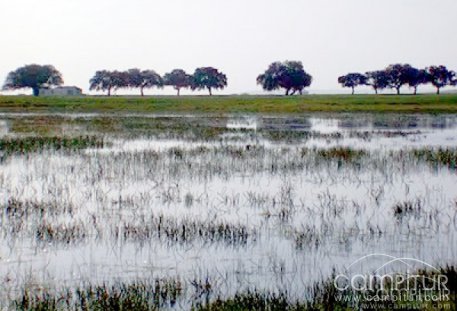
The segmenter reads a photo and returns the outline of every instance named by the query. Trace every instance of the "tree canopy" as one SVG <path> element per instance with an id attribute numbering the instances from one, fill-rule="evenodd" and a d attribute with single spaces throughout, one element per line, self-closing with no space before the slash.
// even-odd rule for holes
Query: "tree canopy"
<path id="1" fill-rule="evenodd" d="M 123 87 L 128 87 L 128 76 L 126 72 L 114 71 L 101 70 L 96 72 L 94 76 L 90 81 L 90 90 L 107 91 L 107 95 L 110 96 L 112 90 L 116 90 Z"/>
<path id="2" fill-rule="evenodd" d="M 378 94 L 378 90 L 380 90 L 384 89 L 388 87 L 388 78 L 387 73 L 383 70 L 378 70 L 376 71 L 371 71 L 366 73 L 367 81 L 366 79 L 366 84 L 370 86 L 374 89 L 376 94 Z"/>
<path id="3" fill-rule="evenodd" d="M 338 82 L 342 84 L 343 87 L 352 87 L 354 92 L 354 87 L 365 84 L 366 85 L 372 86 L 376 93 L 385 88 L 391 88 L 396 90 L 397 94 L 400 94 L 400 90 L 402 86 L 407 85 L 414 90 L 414 95 L 417 95 L 417 90 L 420 85 L 431 83 L 437 90 L 437 94 L 439 94 L 442 87 L 449 86 L 457 84 L 456 73 L 453 71 L 449 70 L 444 66 L 432 66 L 425 69 L 419 69 L 407 64 L 394 64 L 387 67 L 383 70 L 371 71 L 363 75 L 356 73 L 352 73 L 338 78 Z"/>
<path id="4" fill-rule="evenodd" d="M 261 85 L 264 90 L 270 91 L 282 88 L 286 89 L 286 95 L 292 95 L 298 92 L 302 94 L 304 88 L 310 86 L 312 82 L 312 76 L 305 71 L 301 62 L 297 61 L 286 61 L 282 63 L 278 62 L 272 63 L 265 72 L 257 77 L 257 83 Z"/>
<path id="5" fill-rule="evenodd" d="M 441 66 L 432 66 L 427 68 L 426 71 L 427 76 L 428 74 L 428 79 L 431 84 L 437 89 L 437 94 L 440 94 L 440 89 L 443 87 L 457 84 L 456 75 L 457 74 L 453 71 L 449 70 L 444 66 L 440 65 Z"/>
<path id="6" fill-rule="evenodd" d="M 362 85 L 366 85 L 367 83 L 367 77 L 364 75 L 360 73 L 349 73 L 349 74 L 342 76 L 338 77 L 338 81 L 343 87 L 347 87 L 352 89 L 352 93 L 353 95 L 355 91 L 355 87 Z"/>
<path id="7" fill-rule="evenodd" d="M 192 80 L 191 86 L 192 90 L 196 90 L 207 89 L 212 96 L 212 89 L 224 89 L 227 85 L 227 79 L 226 75 L 218 71 L 218 69 L 210 67 L 202 67 L 196 69 L 193 75 Z"/>
<path id="8" fill-rule="evenodd" d="M 21 67 L 9 73 L 4 84 L 3 89 L 8 90 L 12 90 L 26 88 L 32 88 L 34 96 L 39 96 L 40 88 L 49 88 L 47 87 L 62 85 L 63 81 L 62 74 L 56 69 L 51 65 L 42 65 L 32 64 Z"/>
<path id="9" fill-rule="evenodd" d="M 387 82 L 389 87 L 394 89 L 396 90 L 398 95 L 400 94 L 400 90 L 402 86 L 408 83 L 408 77 L 409 79 L 408 73 L 411 69 L 411 66 L 408 64 L 394 64 L 389 66 L 385 69 L 385 70 L 387 77 Z"/>
<path id="10" fill-rule="evenodd" d="M 127 87 L 132 88 L 139 88 L 140 90 L 141 96 L 144 96 L 144 89 L 147 88 L 158 87 L 162 87 L 164 83 L 162 77 L 157 73 L 153 70 L 145 70 L 141 71 L 140 69 L 133 68 L 135 69 L 130 69 L 125 73 L 127 81 Z"/>
<path id="11" fill-rule="evenodd" d="M 166 85 L 173 86 L 176 91 L 177 89 L 177 94 L 179 97 L 180 93 L 181 88 L 187 88 L 191 86 L 192 82 L 192 76 L 187 74 L 184 70 L 180 69 L 176 69 L 168 73 L 167 72 L 164 76 L 164 84 Z"/>
<path id="12" fill-rule="evenodd" d="M 419 85 L 428 83 L 429 81 L 429 76 L 425 69 L 419 69 L 412 67 L 410 67 L 405 69 L 405 71 L 406 79 L 408 86 L 414 89 L 414 95 L 418 94 L 417 93 L 417 89 Z"/>

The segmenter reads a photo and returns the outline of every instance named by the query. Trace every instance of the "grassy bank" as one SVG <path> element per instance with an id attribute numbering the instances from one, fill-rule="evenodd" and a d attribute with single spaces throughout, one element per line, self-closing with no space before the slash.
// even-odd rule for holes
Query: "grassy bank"
<path id="1" fill-rule="evenodd" d="M 248 311 L 252 310 L 289 311 L 314 311 L 391 310 L 456 310 L 456 271 L 455 267 L 447 267 L 435 272 L 418 271 L 410 281 L 391 284 L 372 283 L 373 289 L 358 292 L 351 289 L 342 291 L 336 289 L 332 278 L 322 282 L 318 282 L 302 293 L 309 298 L 298 299 L 289 297 L 288 293 L 280 290 L 272 292 L 248 288 L 231 296 L 219 297 L 216 293 L 217 287 L 208 280 L 159 279 L 142 282 L 126 283 L 121 283 L 110 285 L 101 285 L 87 284 L 83 287 L 65 288 L 55 290 L 49 289 L 25 288 L 16 300 L 12 301 L 9 306 L 11 310 L 31 311 L 38 310 L 54 311 L 63 310 L 134 310 L 139 311 L 168 310 L 215 311 Z M 435 288 L 433 281 L 438 275 L 447 280 L 446 284 Z M 426 285 L 428 289 L 422 289 L 416 285 L 416 281 L 422 285 Z M 421 276 L 427 276 L 423 284 Z M 430 297 L 440 297 L 434 301 Z M 416 288 L 421 294 L 417 294 Z M 405 301 L 405 297 L 411 297 Z"/>
<path id="2" fill-rule="evenodd" d="M 353 96 L 347 95 L 312 95 L 296 97 L 268 96 L 188 96 L 178 97 L 172 96 L 142 97 L 96 97 L 92 96 L 82 97 L 56 97 L 0 96 L 0 112 L 139 112 L 158 113 L 162 112 L 193 113 L 197 112 L 206 113 L 293 113 L 308 112 L 384 112 L 453 113 L 457 112 L 457 94 L 447 94 L 442 96 L 430 95 L 420 95 L 416 96 L 408 95 L 397 96 L 391 95 L 357 95 Z"/>

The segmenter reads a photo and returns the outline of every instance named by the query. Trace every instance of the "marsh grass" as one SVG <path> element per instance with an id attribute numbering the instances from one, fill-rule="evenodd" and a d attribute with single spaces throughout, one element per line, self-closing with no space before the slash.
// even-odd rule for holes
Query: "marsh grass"
<path id="1" fill-rule="evenodd" d="M 335 160 L 349 163 L 357 161 L 366 156 L 367 156 L 367 152 L 363 150 L 359 150 L 351 148 L 341 147 L 333 147 L 335 148 L 317 150 L 316 155 L 321 158 L 327 160 Z"/>
<path id="2" fill-rule="evenodd" d="M 454 310 L 457 305 L 455 283 L 456 285 L 457 275 L 454 267 L 445 267 L 439 273 L 439 277 L 445 276 L 448 281 L 446 285 L 450 292 L 449 299 L 443 296 L 443 300 L 439 302 L 435 302 L 430 300 L 422 300 L 415 290 L 412 291 L 414 299 L 406 301 L 383 299 L 375 300 L 366 297 L 382 297 L 377 290 L 380 284 L 375 281 L 372 285 L 374 289 L 369 289 L 365 291 L 356 291 L 352 289 L 341 290 L 337 290 L 334 284 L 333 280 L 335 276 L 335 271 L 331 279 L 316 283 L 305 291 L 300 299 L 293 298 L 285 291 L 279 291 L 275 292 L 252 289 L 241 291 L 230 297 L 223 298 L 219 297 L 207 303 L 200 303 L 194 304 L 192 310 L 209 311 L 260 310 L 286 310 L 321 311 L 378 310 L 386 311 L 393 310 L 421 310 L 425 311 L 434 310 L 438 310 L 439 306 L 444 310 Z M 431 284 L 424 284 L 426 288 L 434 290 L 427 290 L 427 295 L 439 295 L 441 291 L 433 289 L 433 284 L 430 280 Z M 438 276 L 438 272 L 422 271 L 417 271 L 416 275 L 425 275 L 431 279 Z M 416 284 L 414 280 L 410 280 L 398 289 L 409 290 L 408 288 L 415 288 Z M 388 288 L 393 285 L 386 282 L 382 285 Z M 418 287 L 419 292 L 422 289 Z"/>
<path id="3" fill-rule="evenodd" d="M 398 219 L 400 220 L 408 216 L 412 216 L 421 214 L 422 209 L 422 204 L 420 200 L 416 200 L 418 201 L 407 201 L 395 204 L 393 207 L 394 216 Z"/>
<path id="4" fill-rule="evenodd" d="M 323 237 L 319 235 L 316 231 L 309 228 L 305 230 L 293 232 L 295 233 L 293 235 L 296 249 L 301 250 L 309 249 L 318 248 L 322 242 Z"/>
<path id="5" fill-rule="evenodd" d="M 228 128 L 228 125 L 234 117 L 229 115 L 209 114 L 196 115 L 192 117 L 188 117 L 177 114 L 173 116 L 154 114 L 145 115 L 139 114 L 115 114 L 111 115 L 95 114 L 90 117 L 68 113 L 60 115 L 41 115 L 5 116 L 6 127 L 11 134 L 18 136 L 24 136 L 28 135 L 45 137 L 78 136 L 83 132 L 92 135 L 99 135 L 104 136 L 109 135 L 121 138 L 135 138 L 179 139 L 193 142 L 198 141 L 215 142 L 226 141 L 239 142 L 263 140 L 278 143 L 302 143 L 313 139 L 317 139 L 329 142 L 342 140 L 348 137 L 368 141 L 377 137 L 403 137 L 422 134 L 419 130 L 396 129 L 396 130 L 383 129 L 364 131 L 358 130 L 351 124 L 344 125 L 345 120 L 340 122 L 345 126 L 335 132 L 326 133 L 313 130 L 307 119 L 314 117 L 304 115 L 296 118 L 296 123 L 303 126 L 296 129 L 295 124 L 290 124 L 280 116 L 276 118 L 261 116 L 255 116 L 260 127 L 255 130 Z M 388 128 L 393 121 L 388 116 L 382 117 L 377 116 L 372 118 L 386 119 L 386 125 L 382 121 L 380 125 Z M 399 121 L 400 126 L 409 126 L 405 121 Z M 324 118 L 318 114 L 313 118 Z"/>
<path id="6" fill-rule="evenodd" d="M 64 214 L 72 215 L 75 209 L 74 205 L 68 204 L 60 204 L 56 202 L 45 202 L 25 201 L 19 200 L 15 198 L 9 198 L 6 204 L 5 209 L 5 215 L 9 218 L 20 218 L 26 220 L 28 217 L 36 215 L 40 217 L 50 216 L 54 216 Z"/>
<path id="7" fill-rule="evenodd" d="M 355 96 L 345 95 L 312 95 L 292 97 L 276 96 L 186 96 L 156 96 L 152 97 L 120 96 L 107 97 L 103 96 L 68 97 L 57 97 L 5 96 L 0 96 L 0 111 L 12 111 L 47 112 L 65 111 L 80 112 L 119 112 L 123 111 L 136 112 L 212 113 L 218 114 L 229 113 L 290 113 L 324 111 L 343 112 L 417 112 L 440 113 L 457 111 L 457 95 L 451 94 L 444 94 L 440 96 L 432 95 L 421 95 L 417 96 L 407 95 L 398 96 L 392 95 L 359 95 Z"/>
<path id="8" fill-rule="evenodd" d="M 205 221 L 189 219 L 178 220 L 160 215 L 161 216 L 152 216 L 151 218 L 140 223 L 124 223 L 121 230 L 113 229 L 116 239 L 120 236 L 127 241 L 131 240 L 143 243 L 156 239 L 170 243 L 191 243 L 198 240 L 204 243 L 211 243 L 222 242 L 226 245 L 235 246 L 241 246 L 245 245 L 249 242 L 256 242 L 257 231 L 240 224 L 231 224 L 220 221 Z"/>
<path id="9" fill-rule="evenodd" d="M 409 151 L 388 150 L 371 151 L 372 144 L 365 149 L 335 146 L 348 137 L 349 122 L 342 132 L 331 133 L 307 131 L 306 117 L 294 118 L 287 129 L 226 130 L 228 117 L 211 116 L 204 118 L 154 117 L 75 117 L 71 125 L 92 137 L 102 134 L 102 150 L 83 142 L 54 144 L 52 140 L 10 151 L 13 160 L 1 163 L 0 192 L 12 198 L 1 202 L 0 260 L 5 266 L 5 285 L 0 288 L 0 308 L 9 301 L 2 301 L 2 290 L 16 293 L 17 288 L 27 287 L 22 298 L 15 301 L 25 309 L 136 310 L 207 308 L 215 310 L 343 310 L 364 308 L 337 302 L 335 292 L 326 281 L 308 289 L 314 282 L 329 275 L 328 255 L 347 253 L 353 257 L 354 251 L 377 244 L 382 248 L 428 246 L 439 237 L 438 254 L 453 254 L 457 213 L 450 183 L 455 181 L 453 172 L 427 169 L 428 161 L 419 160 Z M 154 281 L 134 282 L 143 272 L 156 276 L 183 275 L 188 278 L 180 291 L 157 288 Z M 362 139 L 402 137 L 419 134 L 414 131 L 349 133 L 349 138 Z M 51 132 L 65 128 L 68 116 L 50 125 Z M 24 282 L 32 266 L 40 271 L 36 281 Z M 395 121 L 398 129 L 415 124 L 407 119 Z M 303 148 L 310 138 L 319 140 L 316 148 Z M 429 187 L 418 180 L 423 177 L 431 179 L 437 187 Z M 65 289 L 58 286 L 62 280 L 78 287 Z M 33 283 L 39 288 L 49 288 L 56 277 L 56 290 L 33 289 Z M 105 280 L 110 284 L 120 279 L 126 282 L 115 285 L 98 285 Z M 88 285 L 78 285 L 80 279 L 88 279 Z M 84 149 L 87 144 L 88 152 L 62 152 Z M 23 131 L 33 131 L 33 121 Z M 380 125 L 388 127 L 391 123 L 380 120 Z M 71 255 L 79 260 L 65 262 Z M 288 118 L 284 118 L 276 123 L 288 123 Z M 28 255 L 34 248 L 36 259 Z M 304 131 L 295 130 L 295 124 L 302 127 Z M 18 272 L 15 261 L 22 265 Z M 72 138 L 66 134 L 58 139 Z M 46 126 L 44 117 L 40 126 Z"/>
<path id="10" fill-rule="evenodd" d="M 439 166 L 448 167 L 449 169 L 456 170 L 457 168 L 457 149 L 441 148 L 435 149 L 427 148 L 422 149 L 412 150 L 413 155 L 420 160 L 423 160 L 434 166 Z"/>
<path id="11" fill-rule="evenodd" d="M 136 310 L 141 311 L 152 310 L 156 310 L 173 307 L 181 296 L 183 291 L 181 281 L 172 279 L 159 279 L 152 283 L 141 282 L 129 284 L 127 283 L 122 283 L 114 285 L 103 285 L 99 286 L 91 285 L 74 289 L 68 289 L 57 292 L 53 292 L 48 290 L 41 290 L 25 289 L 22 294 L 22 297 L 14 302 L 15 310 L 29 311 L 85 310 Z"/>
<path id="12" fill-rule="evenodd" d="M 291 142 L 295 143 L 300 142 L 305 142 L 311 139 L 316 139 L 329 140 L 337 141 L 343 138 L 343 133 L 339 132 L 331 133 L 323 133 L 314 131 L 306 130 L 284 130 L 260 129 L 259 133 L 264 139 L 275 142 Z"/>
<path id="13" fill-rule="evenodd" d="M 88 148 L 103 148 L 104 144 L 104 140 L 94 136 L 82 136 L 78 137 L 32 137 L 10 138 L 0 138 L 0 151 L 3 155 L 22 154 L 27 154 L 47 150 L 64 150 L 73 151 Z"/>
<path id="14" fill-rule="evenodd" d="M 359 292 L 350 288 L 343 290 L 338 290 L 334 284 L 336 274 L 335 269 L 330 278 L 315 283 L 304 290 L 299 297 L 294 297 L 288 292 L 284 290 L 262 290 L 249 286 L 230 295 L 215 295 L 216 284 L 207 278 L 183 280 L 179 277 L 132 282 L 118 283 L 111 285 L 97 285 L 89 284 L 57 290 L 29 287 L 24 289 L 17 299 L 13 301 L 9 309 L 22 311 L 43 310 L 87 310 L 153 310 L 172 309 L 200 311 L 210 311 L 291 310 L 325 311 L 330 310 L 381 310 L 385 311 L 395 309 L 436 310 L 438 304 L 430 300 L 420 300 L 422 296 L 417 294 L 415 290 L 426 290 L 428 295 L 436 295 L 446 288 L 449 295 L 439 302 L 441 306 L 445 306 L 447 310 L 454 310 L 457 305 L 457 274 L 455 266 L 446 266 L 438 271 L 418 270 L 414 275 L 427 277 L 421 279 L 427 283 L 416 283 L 415 279 L 410 279 L 403 283 L 395 284 L 401 290 L 413 291 L 415 299 L 406 301 L 379 300 L 367 300 L 370 296 L 379 295 L 380 283 L 375 278 L 371 288 Z M 437 288 L 428 283 L 438 277 L 442 280 L 445 276 L 446 283 Z M 387 279 L 383 284 L 383 288 L 388 289 L 393 285 Z"/>
<path id="15" fill-rule="evenodd" d="M 7 203 L 2 207 L 3 213 L 3 219 L 0 217 L 2 224 L 0 232 L 3 232 L 4 235 L 14 239 L 29 235 L 39 239 L 46 237 L 48 239 L 53 240 L 57 238 L 56 229 L 54 225 L 50 224 L 44 225 L 47 220 L 51 222 L 63 215 L 72 217 L 75 207 L 71 204 L 60 204 L 56 202 L 47 202 L 25 201 L 19 200 L 13 197 L 8 199 Z"/>
<path id="16" fill-rule="evenodd" d="M 282 311 L 309 310 L 307 304 L 298 302 L 300 301 L 292 302 L 285 293 L 268 293 L 260 292 L 253 290 L 255 291 L 247 291 L 243 293 L 239 293 L 230 298 L 225 299 L 219 298 L 210 303 L 202 305 L 196 305 L 191 309 L 194 311 L 214 311 L 259 310 Z"/>
<path id="17" fill-rule="evenodd" d="M 83 223 L 59 224 L 61 225 L 52 224 L 44 222 L 38 226 L 36 230 L 36 238 L 38 242 L 53 243 L 57 243 L 72 244 L 83 241 L 87 236 L 88 232 Z"/>

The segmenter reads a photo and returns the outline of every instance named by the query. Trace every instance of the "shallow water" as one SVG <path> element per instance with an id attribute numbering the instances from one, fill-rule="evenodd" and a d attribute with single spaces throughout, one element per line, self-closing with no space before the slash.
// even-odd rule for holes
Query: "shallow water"
<path id="1" fill-rule="evenodd" d="M 60 287 L 64 284 L 79 284 L 82 280 L 96 284 L 153 277 L 211 278 L 220 294 L 226 295 L 247 287 L 274 290 L 287 290 L 292 296 L 300 298 L 313 283 L 330 277 L 333 269 L 342 270 L 360 257 L 374 253 L 414 258 L 439 266 L 456 263 L 457 253 L 457 173 L 455 169 L 431 165 L 408 154 L 407 150 L 428 147 L 457 148 L 457 117 L 452 115 L 441 116 L 419 115 L 336 115 L 220 117 L 205 116 L 123 115 L 42 115 L 0 114 L 0 133 L 4 138 L 34 135 L 27 128 L 39 118 L 54 120 L 46 135 L 101 135 L 107 143 L 104 148 L 70 152 L 44 151 L 24 155 L 16 154 L 9 156 L 0 163 L 0 196 L 3 207 L 0 236 L 0 274 L 2 293 L 11 298 L 24 286 Z M 180 237 L 157 233 L 156 221 L 160 216 L 171 229 L 192 228 L 193 223 L 210 230 L 212 223 L 247 229 L 247 239 L 237 238 L 236 233 L 215 239 L 200 235 Z M 364 156 L 346 160 L 322 157 L 318 151 L 336 146 L 365 150 Z M 25 204 L 51 204 L 44 212 L 28 206 L 27 213 L 13 216 L 6 209 L 12 199 Z M 37 239 L 37 234 L 44 226 L 63 232 L 69 228 L 81 228 L 68 238 Z M 394 206 L 410 201 L 414 210 L 397 216 Z M 205 129 L 218 129 L 209 137 L 193 133 L 196 124 Z M 93 123 L 100 118 L 109 118 L 110 129 L 94 128 Z M 364 268 L 367 273 L 376 264 L 368 262 Z M 128 120 L 128 127 L 112 127 Z M 133 233 L 126 228 L 139 229 Z"/>

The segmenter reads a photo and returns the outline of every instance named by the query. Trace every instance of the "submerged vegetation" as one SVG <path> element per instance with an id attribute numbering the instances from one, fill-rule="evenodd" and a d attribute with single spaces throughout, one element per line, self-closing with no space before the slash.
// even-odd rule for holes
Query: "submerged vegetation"
<path id="1" fill-rule="evenodd" d="M 17 154 L 24 154 L 46 150 L 78 150 L 88 148 L 102 148 L 104 145 L 103 139 L 98 138 L 94 136 L 82 136 L 78 137 L 32 137 L 10 138 L 0 138 L 0 154 L 6 155 Z"/>
<path id="2" fill-rule="evenodd" d="M 343 147 L 344 148 L 338 147 L 339 148 L 334 147 L 336 148 L 318 150 L 317 152 L 317 156 L 322 158 L 325 159 L 335 159 L 339 161 L 343 161 L 348 162 L 359 160 L 363 157 L 367 155 L 367 152 L 362 150 L 356 150 L 351 148 Z"/>
<path id="3" fill-rule="evenodd" d="M 413 215 L 417 215 L 421 213 L 422 205 L 421 207 L 421 202 L 422 201 L 418 200 L 416 202 L 412 202 L 410 201 L 398 203 L 393 207 L 394 214 L 396 218 L 400 220 L 408 216 Z"/>
<path id="4" fill-rule="evenodd" d="M 235 225 L 219 222 L 205 221 L 190 220 L 184 219 L 179 222 L 173 219 L 162 216 L 153 217 L 141 224 L 134 224 L 126 223 L 122 226 L 120 235 L 126 240 L 133 240 L 145 242 L 154 238 L 170 243 L 190 243 L 196 240 L 200 240 L 204 243 L 224 242 L 225 244 L 237 246 L 238 245 L 244 245 L 249 241 L 255 241 L 256 232 L 243 225 Z M 119 234 L 116 231 L 116 238 Z"/>
<path id="5" fill-rule="evenodd" d="M 134 310 L 142 311 L 161 309 L 167 307 L 173 307 L 182 293 L 182 285 L 180 280 L 157 279 L 151 282 L 141 282 L 129 284 L 122 283 L 114 285 L 104 285 L 98 286 L 90 285 L 74 289 L 61 290 L 57 292 L 46 290 L 25 289 L 21 298 L 14 302 L 15 309 L 23 311 L 42 310 L 50 311 L 65 310 Z"/>
<path id="6" fill-rule="evenodd" d="M 446 149 L 441 148 L 435 149 L 427 148 L 422 149 L 418 149 L 413 151 L 414 156 L 421 160 L 425 160 L 432 165 L 437 166 L 444 166 L 454 170 L 457 169 L 457 149 L 453 148 L 453 149 L 446 148 Z"/>
<path id="7" fill-rule="evenodd" d="M 117 283 L 113 285 L 84 285 L 79 287 L 56 291 L 48 289 L 25 289 L 21 294 L 20 298 L 14 301 L 14 310 L 28 311 L 37 310 L 55 311 L 60 310 L 134 310 L 143 311 L 168 309 L 173 308 L 196 311 L 271 310 L 309 311 L 320 310 L 386 310 L 399 309 L 432 310 L 440 309 L 447 310 L 454 310 L 457 306 L 456 267 L 450 266 L 433 272 L 425 270 L 417 271 L 415 277 L 426 276 L 424 286 L 428 286 L 425 292 L 429 299 L 421 298 L 416 301 L 408 300 L 369 300 L 370 295 L 376 295 L 376 291 L 336 290 L 333 284 L 334 278 L 320 282 L 308 287 L 300 298 L 292 298 L 286 291 L 264 291 L 253 288 L 248 288 L 231 295 L 216 295 L 211 288 L 215 285 L 206 280 L 159 279 L 130 283 Z M 433 279 L 438 276 L 446 279 L 446 296 L 438 302 L 430 298 L 439 296 L 439 290 L 434 286 Z M 400 284 L 406 288 L 413 285 L 414 279 Z M 389 293 L 394 297 L 396 290 Z M 403 288 L 403 294 L 409 292 Z M 387 282 L 382 286 L 390 286 Z M 186 297 L 194 298 L 186 301 Z"/>
<path id="8" fill-rule="evenodd" d="M 243 293 L 239 293 L 230 298 L 225 299 L 219 298 L 213 302 L 193 308 L 194 311 L 229 311 L 240 310 L 265 310 L 278 311 L 282 310 L 295 311 L 302 310 L 304 311 L 312 309 L 307 307 L 307 303 L 294 302 L 290 301 L 286 294 L 282 293 L 278 294 L 274 293 L 262 293 L 254 291 L 248 291 Z"/>

